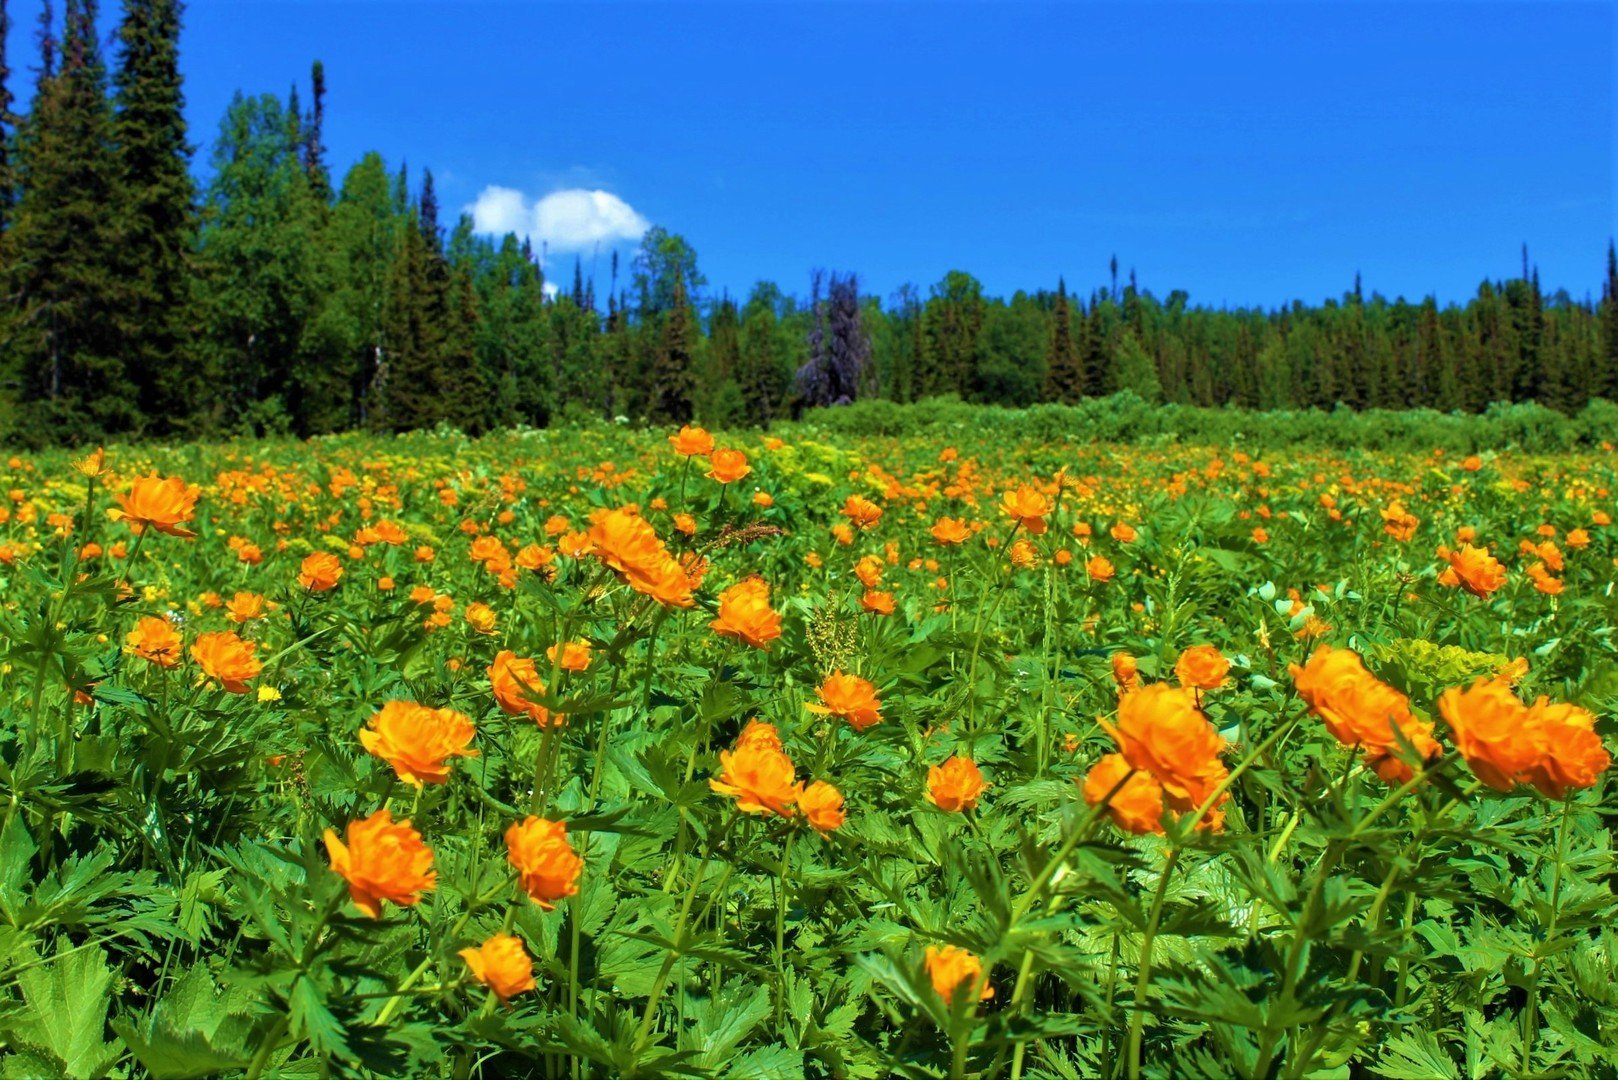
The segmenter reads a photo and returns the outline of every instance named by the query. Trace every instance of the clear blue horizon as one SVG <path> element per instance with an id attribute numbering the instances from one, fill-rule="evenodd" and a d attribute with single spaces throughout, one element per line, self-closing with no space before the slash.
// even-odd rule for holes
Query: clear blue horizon
<path id="1" fill-rule="evenodd" d="M 1615 220 L 1615 18 L 1612 4 L 1224 4 L 824 3 L 692 4 L 191 0 L 181 41 L 189 123 L 200 173 L 232 94 L 307 92 L 310 61 L 323 60 L 328 82 L 325 140 L 336 179 L 367 150 L 434 172 L 446 218 L 468 207 L 486 229 L 517 228 L 548 244 L 552 278 L 569 281 L 576 252 L 605 286 L 608 249 L 653 222 L 687 237 L 714 292 L 743 295 L 761 278 L 803 295 L 814 267 L 858 272 L 865 290 L 885 297 L 907 282 L 924 291 L 952 268 L 973 273 L 992 295 L 1054 287 L 1059 275 L 1081 293 L 1107 282 L 1110 258 L 1159 296 L 1184 288 L 1194 304 L 1267 307 L 1341 297 L 1360 273 L 1366 292 L 1463 303 L 1483 280 L 1516 276 L 1524 242 L 1547 290 L 1597 296 Z M 11 0 L 13 94 L 30 97 L 38 0 Z"/>

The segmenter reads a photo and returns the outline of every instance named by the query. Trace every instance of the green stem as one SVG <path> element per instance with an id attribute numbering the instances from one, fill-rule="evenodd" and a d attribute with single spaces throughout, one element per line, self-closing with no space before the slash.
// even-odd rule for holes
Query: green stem
<path id="1" fill-rule="evenodd" d="M 1160 875 L 1141 945 L 1135 991 L 1130 1022 L 1127 1062 L 1129 1080 L 1136 1080 L 1141 1074 L 1141 1055 L 1144 1019 L 1153 965 L 1153 949 L 1171 877 L 1183 848 L 1176 846 L 1171 849 Z"/>

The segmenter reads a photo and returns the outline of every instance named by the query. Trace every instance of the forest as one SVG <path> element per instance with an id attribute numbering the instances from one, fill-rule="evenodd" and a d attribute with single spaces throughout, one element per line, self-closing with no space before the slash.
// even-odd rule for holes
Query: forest
<path id="1" fill-rule="evenodd" d="M 597 418 L 762 426 L 810 407 L 870 398 L 906 402 L 944 396 L 997 405 L 1069 404 L 1126 390 L 1149 402 L 1256 409 L 1420 408 L 1477 413 L 1497 402 L 1534 402 L 1571 414 L 1595 398 L 1618 400 L 1618 260 L 1609 239 L 1599 297 L 1543 292 L 1526 244 L 1517 276 L 1483 282 L 1464 304 L 1365 293 L 1357 276 L 1342 296 L 1263 309 L 1200 306 L 1179 289 L 1159 297 L 1114 258 L 1086 288 L 1059 281 L 996 298 L 964 269 L 884 298 L 861 291 L 858 273 L 806 270 L 807 298 L 762 280 L 744 297 L 708 287 L 692 240 L 653 226 L 624 268 L 614 254 L 605 282 L 575 263 L 547 277 L 545 253 L 517 235 L 487 236 L 440 208 L 431 170 L 395 165 L 375 151 L 342 169 L 330 162 L 321 136 L 327 105 L 325 70 L 317 61 L 301 94 L 236 96 L 203 158 L 183 117 L 180 0 L 125 0 L 111 44 L 98 40 L 96 0 L 67 0 L 57 20 L 46 7 L 30 89 L 0 53 L 0 439 L 25 446 L 130 438 L 408 431 L 444 424 L 469 433 Z M 9 21 L 0 0 L 0 50 Z"/>

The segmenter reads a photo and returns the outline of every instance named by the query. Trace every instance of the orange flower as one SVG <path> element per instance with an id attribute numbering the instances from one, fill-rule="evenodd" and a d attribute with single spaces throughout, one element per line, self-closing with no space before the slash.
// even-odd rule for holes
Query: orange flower
<path id="1" fill-rule="evenodd" d="M 1450 728 L 1457 749 L 1479 779 L 1496 790 L 1509 791 L 1539 760 L 1543 749 L 1537 738 L 1543 731 L 1527 724 L 1527 709 L 1504 681 L 1482 678 L 1465 690 L 1455 687 L 1446 690 L 1437 700 L 1437 708 Z"/>
<path id="2" fill-rule="evenodd" d="M 892 593 L 884 591 L 868 590 L 861 596 L 861 606 L 866 612 L 879 615 L 890 615 L 896 610 Z"/>
<path id="3" fill-rule="evenodd" d="M 794 766 L 789 757 L 778 747 L 770 747 L 764 740 L 756 738 L 748 743 L 738 743 L 736 750 L 720 752 L 721 776 L 709 780 L 712 791 L 737 798 L 737 809 L 747 813 L 772 813 L 785 817 L 793 815 L 792 806 L 799 796 L 799 789 L 794 782 Z"/>
<path id="4" fill-rule="evenodd" d="M 798 806 L 811 826 L 824 835 L 840 827 L 845 818 L 843 797 L 836 787 L 826 782 L 817 780 L 801 788 L 798 797 Z"/>
<path id="5" fill-rule="evenodd" d="M 1088 575 L 1092 580 L 1104 583 L 1110 581 L 1115 576 L 1116 570 L 1111 561 L 1104 557 L 1097 555 L 1089 558 L 1086 563 L 1086 570 Z"/>
<path id="6" fill-rule="evenodd" d="M 694 604 L 692 581 L 684 568 L 667 550 L 651 525 L 638 515 L 623 509 L 598 511 L 592 515 L 588 538 L 594 555 L 610 568 L 619 573 L 631 588 L 668 606 L 689 607 Z"/>
<path id="7" fill-rule="evenodd" d="M 669 437 L 669 441 L 676 453 L 687 458 L 699 456 L 705 457 L 711 454 L 716 446 L 711 434 L 701 427 L 688 425 L 682 427 L 676 435 Z"/>
<path id="8" fill-rule="evenodd" d="M 1547 796 L 1561 798 L 1570 789 L 1592 786 L 1610 764 L 1610 757 L 1593 727 L 1594 717 L 1585 710 L 1569 704 L 1552 704 L 1543 696 L 1532 706 L 1524 706 L 1503 679 L 1482 679 L 1466 689 L 1450 688 L 1437 701 L 1439 711 L 1450 728 L 1457 748 L 1479 780 L 1498 790 L 1509 791 L 1518 783 L 1530 783 Z"/>
<path id="9" fill-rule="evenodd" d="M 1032 486 L 1025 484 L 1012 491 L 1005 493 L 1001 502 L 1002 511 L 1017 522 L 1025 530 L 1036 535 L 1043 534 L 1048 527 L 1044 519 L 1053 509 L 1051 500 Z"/>
<path id="10" fill-rule="evenodd" d="M 380 918 L 382 901 L 386 900 L 401 906 L 412 906 L 419 902 L 419 893 L 436 888 L 436 873 L 432 870 L 433 854 L 407 820 L 395 823 L 389 810 L 384 808 L 365 819 L 349 823 L 344 844 L 332 829 L 325 829 L 324 839 L 333 870 L 348 881 L 350 898 L 359 909 L 373 919 Z"/>
<path id="11" fill-rule="evenodd" d="M 1438 576 L 1439 583 L 1451 587 L 1459 586 L 1475 596 L 1485 598 L 1503 586 L 1507 579 L 1506 569 L 1486 549 L 1463 543 L 1460 552 L 1452 552 L 1446 547 L 1440 547 L 1437 553 L 1439 558 L 1449 562 L 1449 567 Z"/>
<path id="12" fill-rule="evenodd" d="M 711 467 L 707 477 L 725 485 L 741 480 L 752 471 L 745 454 L 739 450 L 727 448 L 714 450 L 709 457 Z"/>
<path id="13" fill-rule="evenodd" d="M 675 514 L 672 520 L 675 530 L 688 537 L 694 536 L 697 531 L 697 523 L 695 517 L 688 513 L 681 512 Z"/>
<path id="14" fill-rule="evenodd" d="M 1119 651 L 1111 654 L 1111 666 L 1114 679 L 1121 694 L 1131 692 L 1139 687 L 1138 663 L 1135 657 L 1125 652 Z"/>
<path id="15" fill-rule="evenodd" d="M 267 610 L 266 599 L 261 595 L 245 591 L 236 593 L 226 607 L 231 621 L 240 624 L 263 618 Z"/>
<path id="16" fill-rule="evenodd" d="M 388 762 L 402 781 L 419 789 L 426 783 L 441 784 L 449 779 L 449 758 L 477 756 L 478 752 L 467 748 L 476 731 L 470 717 L 449 708 L 432 708 L 409 701 L 394 700 L 386 702 L 380 711 L 371 717 L 366 728 L 359 732 L 359 740 L 369 753 Z"/>
<path id="17" fill-rule="evenodd" d="M 930 528 L 930 533 L 936 542 L 943 545 L 959 545 L 965 542 L 971 535 L 970 531 L 962 520 L 957 518 L 942 517 Z"/>
<path id="18" fill-rule="evenodd" d="M 1030 569 L 1038 564 L 1038 553 L 1030 541 L 1024 538 L 1019 538 L 1012 543 L 1008 552 L 1008 556 L 1013 565 L 1022 569 Z"/>
<path id="19" fill-rule="evenodd" d="M 249 688 L 245 682 L 259 675 L 263 665 L 255 656 L 256 644 L 241 639 L 235 632 L 214 632 L 200 635 L 191 647 L 191 655 L 208 677 L 219 681 L 223 689 L 232 693 L 246 693 Z"/>
<path id="20" fill-rule="evenodd" d="M 1132 767 L 1149 771 L 1164 788 L 1166 800 L 1178 813 L 1198 809 L 1227 775 L 1219 756 L 1226 744 L 1198 707 L 1194 690 L 1156 683 L 1126 694 L 1120 699 L 1117 724 L 1101 723 L 1118 744 L 1121 753 Z"/>
<path id="21" fill-rule="evenodd" d="M 1384 522 L 1384 532 L 1396 540 L 1403 542 L 1412 538 L 1419 524 L 1419 519 L 1407 511 L 1402 502 L 1396 500 L 1379 512 Z"/>
<path id="22" fill-rule="evenodd" d="M 1138 534 L 1136 529 L 1127 523 L 1119 522 L 1110 527 L 1109 533 L 1115 541 L 1126 544 L 1135 540 Z"/>
<path id="23" fill-rule="evenodd" d="M 180 526 L 193 519 L 200 491 L 195 485 L 188 485 L 178 477 L 160 478 L 154 474 L 134 480 L 130 491 L 116 496 L 119 507 L 108 512 L 116 520 L 125 520 L 138 535 L 148 526 L 169 535 L 187 539 L 195 538 L 196 534 Z"/>
<path id="24" fill-rule="evenodd" d="M 1133 770 L 1121 753 L 1104 755 L 1091 769 L 1082 784 L 1083 796 L 1088 805 L 1097 806 L 1111 794 L 1107 812 L 1117 828 L 1134 835 L 1163 834 L 1164 793 L 1162 786 L 1150 773 L 1143 770 Z"/>
<path id="25" fill-rule="evenodd" d="M 504 1003 L 517 994 L 536 989 L 533 962 L 520 938 L 507 933 L 498 933 L 488 939 L 479 947 L 462 949 L 459 954 L 476 980 L 493 991 L 500 1002 Z"/>
<path id="26" fill-rule="evenodd" d="M 503 711 L 511 715 L 527 715 L 543 729 L 553 722 L 562 723 L 561 714 L 553 716 L 548 708 L 532 699 L 529 695 L 543 696 L 546 691 L 537 671 L 535 663 L 531 658 L 518 658 L 512 650 L 502 650 L 496 656 L 488 671 L 494 697 Z"/>
<path id="27" fill-rule="evenodd" d="M 487 604 L 480 602 L 475 602 L 467 605 L 464 614 L 464 618 L 468 625 L 477 633 L 485 635 L 491 635 L 495 633 L 497 618 L 496 612 Z"/>
<path id="28" fill-rule="evenodd" d="M 851 523 L 862 530 L 869 530 L 879 522 L 884 512 L 882 507 L 862 496 L 851 494 L 846 499 L 841 513 L 850 519 Z"/>
<path id="29" fill-rule="evenodd" d="M 304 588 L 314 592 L 327 591 L 335 587 L 343 574 L 343 566 L 336 556 L 330 552 L 318 551 L 309 555 L 302 560 L 298 581 Z"/>
<path id="30" fill-rule="evenodd" d="M 746 747 L 755 746 L 781 751 L 783 746 L 776 727 L 755 717 L 751 719 L 738 736 L 735 746 L 738 750 Z"/>
<path id="31" fill-rule="evenodd" d="M 1181 686 L 1204 690 L 1218 689 L 1225 684 L 1230 665 L 1228 661 L 1216 647 L 1204 644 L 1192 647 L 1181 653 L 1175 665 L 1175 675 Z"/>
<path id="32" fill-rule="evenodd" d="M 1568 703 L 1552 703 L 1542 695 L 1529 709 L 1528 727 L 1542 729 L 1544 750 L 1540 759 L 1528 771 L 1525 780 L 1549 798 L 1562 798 L 1569 790 L 1592 787 L 1611 764 L 1611 758 L 1594 728 L 1595 717 L 1587 710 Z"/>
<path id="33" fill-rule="evenodd" d="M 126 651 L 164 668 L 174 667 L 182 657 L 182 641 L 180 635 L 168 620 L 160 617 L 142 617 L 126 637 Z"/>
<path id="34" fill-rule="evenodd" d="M 821 704 L 805 705 L 809 711 L 822 715 L 830 715 L 845 718 L 857 732 L 861 732 L 881 721 L 880 704 L 874 685 L 861 677 L 835 671 L 826 678 L 817 691 Z"/>
<path id="35" fill-rule="evenodd" d="M 719 593 L 718 617 L 710 623 L 710 628 L 721 636 L 737 640 L 756 648 L 767 650 L 770 642 L 781 636 L 782 617 L 769 606 L 769 584 L 762 577 L 750 577 Z"/>
<path id="36" fill-rule="evenodd" d="M 1389 782 L 1404 783 L 1414 775 L 1409 765 L 1400 759 L 1398 734 L 1411 744 L 1423 760 L 1430 760 L 1441 751 L 1431 736 L 1432 723 L 1416 719 L 1405 696 L 1372 676 L 1357 653 L 1323 644 L 1316 648 L 1305 666 L 1288 666 L 1299 695 L 1341 744 L 1364 749 L 1378 775 Z"/>
<path id="37" fill-rule="evenodd" d="M 572 672 L 581 672 L 587 669 L 591 661 L 591 643 L 587 641 L 570 641 L 557 645 L 552 645 L 547 650 L 547 657 L 562 670 Z"/>
<path id="38" fill-rule="evenodd" d="M 505 837 L 508 849 L 508 860 L 518 873 L 521 886 L 542 909 L 551 910 L 557 901 L 576 894 L 583 862 L 568 842 L 565 823 L 530 815 L 522 822 L 509 826 Z"/>
<path id="39" fill-rule="evenodd" d="M 989 986 L 979 958 L 969 951 L 952 945 L 938 946 L 928 945 L 925 950 L 925 967 L 936 993 L 951 1007 L 956 1003 L 956 995 L 962 991 L 978 1000 L 987 1000 L 993 997 L 993 988 Z"/>
<path id="40" fill-rule="evenodd" d="M 929 799 L 941 809 L 951 812 L 960 812 L 975 808 L 980 797 L 989 786 L 974 761 L 956 755 L 950 758 L 941 765 L 930 767 L 928 777 Z"/>

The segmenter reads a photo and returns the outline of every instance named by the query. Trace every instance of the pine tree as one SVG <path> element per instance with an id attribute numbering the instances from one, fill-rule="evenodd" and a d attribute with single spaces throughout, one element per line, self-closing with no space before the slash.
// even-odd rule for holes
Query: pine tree
<path id="1" fill-rule="evenodd" d="M 1079 354 L 1073 336 L 1071 306 L 1065 287 L 1065 279 L 1059 278 L 1059 288 L 1053 311 L 1052 333 L 1047 356 L 1043 400 L 1072 404 L 1076 403 L 1083 397 L 1084 383 Z"/>
<path id="2" fill-rule="evenodd" d="M 123 312 L 126 358 L 138 388 L 141 408 L 160 430 L 184 430 L 200 390 L 198 374 L 187 353 L 190 253 L 194 244 L 195 191 L 191 176 L 178 52 L 180 0 L 125 0 L 123 20 L 119 31 L 120 63 L 114 82 L 117 111 L 114 129 L 118 170 L 119 273 L 127 291 L 128 309 Z"/>
<path id="3" fill-rule="evenodd" d="M 34 441 L 79 441 L 138 430 L 142 420 L 135 388 L 123 359 L 125 330 L 118 317 L 127 307 L 116 254 L 120 240 L 111 211 L 120 187 L 113 149 L 113 118 L 97 39 L 94 0 L 74 0 L 66 6 L 59 70 L 48 22 L 42 37 L 42 64 L 33 103 L 17 143 L 21 197 L 5 234 L 3 260 L 10 318 L 7 330 L 21 387 L 22 435 Z"/>

